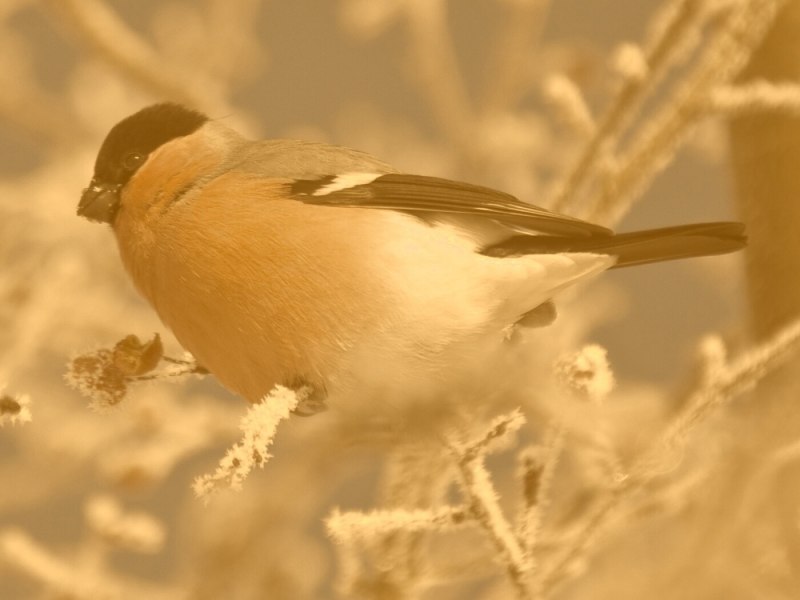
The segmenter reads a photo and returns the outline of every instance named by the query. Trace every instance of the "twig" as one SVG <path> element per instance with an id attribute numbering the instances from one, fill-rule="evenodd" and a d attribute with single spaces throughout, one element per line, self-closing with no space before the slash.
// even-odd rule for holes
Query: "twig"
<path id="1" fill-rule="evenodd" d="M 498 495 L 482 462 L 478 460 L 466 461 L 461 460 L 458 465 L 463 479 L 465 493 L 470 497 L 470 512 L 489 535 L 503 560 L 510 579 L 520 598 L 532 598 L 533 594 L 529 579 L 530 573 L 530 564 L 526 553 L 503 514 L 498 501 Z"/>
<path id="2" fill-rule="evenodd" d="M 662 445 L 675 446 L 714 408 L 740 394 L 750 390 L 768 374 L 783 363 L 787 358 L 800 349 L 800 320 L 786 327 L 766 343 L 750 350 L 729 364 L 719 365 L 710 373 L 697 391 L 692 394 L 686 403 L 684 411 L 675 419 L 662 438 Z M 647 466 L 645 461 L 640 461 L 641 466 Z"/>
<path id="3" fill-rule="evenodd" d="M 485 468 L 484 461 L 487 449 L 492 442 L 515 431 L 525 422 L 519 410 L 497 419 L 483 436 L 467 445 L 453 444 L 451 448 L 457 458 L 457 465 L 462 477 L 462 488 L 469 501 L 468 505 L 471 515 L 487 533 L 493 542 L 503 561 L 510 580 L 520 599 L 534 598 L 534 592 L 530 579 L 531 563 L 523 545 L 517 537 L 499 505 L 498 495 Z"/>
<path id="4" fill-rule="evenodd" d="M 119 549 L 148 554 L 154 554 L 162 550 L 165 537 L 165 530 L 162 523 L 147 513 L 125 510 L 117 500 L 111 496 L 106 494 L 92 496 L 85 504 L 84 512 L 87 523 L 92 532 L 97 538 Z"/>
<path id="5" fill-rule="evenodd" d="M 596 126 L 582 93 L 572 81 L 562 75 L 552 75 L 544 82 L 544 95 L 554 106 L 558 110 L 560 119 L 575 133 L 585 139 L 589 139 L 596 130 Z"/>
<path id="6" fill-rule="evenodd" d="M 537 546 L 542 517 L 546 509 L 556 468 L 564 448 L 565 433 L 563 425 L 559 424 L 551 426 L 542 445 L 524 450 L 519 455 L 519 473 L 523 498 L 521 515 L 518 527 L 518 536 L 529 555 L 533 554 Z"/>
<path id="7" fill-rule="evenodd" d="M 792 354 L 800 350 L 800 322 L 796 322 L 779 333 L 768 342 L 749 351 L 728 365 L 716 352 L 712 357 L 708 374 L 697 391 L 692 395 L 683 412 L 675 418 L 659 438 L 635 463 L 627 476 L 616 481 L 608 494 L 599 501 L 568 546 L 546 568 L 542 574 L 542 591 L 545 596 L 551 592 L 556 585 L 567 577 L 570 566 L 585 553 L 590 544 L 622 501 L 663 472 L 663 458 L 684 447 L 690 431 L 715 408 L 757 385 L 765 376 L 778 367 Z"/>
<path id="8" fill-rule="evenodd" d="M 800 115 L 800 85 L 793 83 L 775 83 L 762 80 L 740 85 L 723 85 L 710 92 L 708 101 L 710 110 L 730 116 L 738 116 L 760 112 L 781 113 L 796 116 Z"/>
<path id="9" fill-rule="evenodd" d="M 702 116 L 708 114 L 708 94 L 720 84 L 731 80 L 744 66 L 751 53 L 762 38 L 785 0 L 749 0 L 734 8 L 717 25 L 716 33 L 708 44 L 693 71 L 686 76 L 677 90 L 664 104 L 664 108 L 649 120 L 649 124 L 632 144 L 632 149 L 618 161 L 619 168 L 607 176 L 595 203 L 587 210 L 586 219 L 609 224 L 619 219 L 626 211 L 644 183 L 663 167 Z"/>
<path id="10" fill-rule="evenodd" d="M 568 542 L 560 553 L 544 567 L 540 574 L 541 582 L 540 590 L 543 597 L 550 596 L 555 587 L 569 576 L 570 568 L 585 552 L 605 524 L 608 517 L 632 488 L 629 479 L 621 482 L 616 486 L 594 506 L 578 532 Z"/>
<path id="11" fill-rule="evenodd" d="M 392 509 L 405 509 L 428 510 L 435 522 L 437 513 L 442 510 L 461 511 L 456 508 L 437 508 L 446 494 L 447 488 L 452 480 L 453 472 L 439 448 L 432 448 L 427 444 L 413 444 L 400 446 L 387 458 L 384 468 L 381 496 L 382 504 Z M 376 551 L 382 564 L 390 565 L 392 582 L 410 594 L 419 586 L 421 578 L 427 574 L 427 565 L 423 553 L 428 536 L 424 530 L 399 530 L 383 536 Z"/>
<path id="12" fill-rule="evenodd" d="M 78 600 L 115 600 L 128 597 L 117 584 L 107 580 L 98 574 L 81 573 L 48 552 L 21 530 L 8 529 L 0 532 L 0 558 L 20 571 L 41 582 L 50 590 L 63 597 Z"/>
<path id="13" fill-rule="evenodd" d="M 312 392 L 309 386 L 296 391 L 277 385 L 257 404 L 252 405 L 241 421 L 240 428 L 243 433 L 242 439 L 229 449 L 213 474 L 207 474 L 196 478 L 193 484 L 194 495 L 207 501 L 211 495 L 224 488 L 240 490 L 243 482 L 254 467 L 264 467 L 272 455 L 269 451 L 280 423 L 288 418 L 297 405 Z"/>
<path id="14" fill-rule="evenodd" d="M 575 201 L 577 194 L 590 177 L 604 153 L 604 148 L 616 139 L 641 106 L 642 101 L 650 90 L 654 87 L 672 62 L 676 53 L 696 26 L 700 10 L 701 0 L 680 0 L 666 8 L 669 13 L 665 24 L 646 49 L 644 55 L 649 75 L 644 78 L 630 78 L 626 80 L 609 107 L 599 121 L 595 134 L 589 141 L 566 176 L 556 187 L 554 196 L 549 205 L 553 210 L 564 212 Z"/>
<path id="15" fill-rule="evenodd" d="M 341 512 L 335 509 L 325 522 L 329 535 L 339 543 L 348 543 L 353 541 L 374 540 L 400 531 L 407 532 L 414 532 L 436 530 L 450 530 L 468 523 L 468 511 L 463 507 L 449 507 L 427 510 L 377 510 L 366 512 Z"/>

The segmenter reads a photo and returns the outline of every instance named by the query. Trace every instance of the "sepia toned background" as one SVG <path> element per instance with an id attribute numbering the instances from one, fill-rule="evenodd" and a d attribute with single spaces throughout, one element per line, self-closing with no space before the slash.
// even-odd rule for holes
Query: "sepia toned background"
<path id="1" fill-rule="evenodd" d="M 800 587 L 798 388 L 791 357 L 797 343 L 798 175 L 797 1 L 757 0 L 276 0 L 197 1 L 5 0 L 0 9 L 0 395 L 0 594 L 2 598 L 774 598 L 795 598 Z M 529 363 L 509 365 L 508 377 L 535 374 L 542 386 L 471 407 L 472 418 L 455 424 L 462 439 L 481 438 L 490 423 L 519 405 L 527 421 L 503 446 L 483 456 L 507 521 L 536 539 L 524 546 L 529 574 L 521 584 L 492 524 L 475 521 L 459 529 L 429 524 L 441 507 L 467 505 L 481 495 L 460 479 L 458 463 L 444 447 L 380 422 L 380 412 L 353 423 L 325 414 L 281 426 L 267 467 L 252 473 L 240 491 L 197 500 L 190 486 L 236 442 L 246 405 L 207 377 L 133 385 L 120 405 L 98 411 L 63 379 L 71 358 L 134 334 L 145 340 L 159 331 L 171 356 L 182 351 L 132 288 L 122 269 L 110 231 L 74 216 L 78 198 L 91 176 L 95 152 L 111 125 L 145 105 L 167 99 L 188 103 L 252 136 L 316 139 L 366 150 L 406 171 L 454 178 L 496 187 L 531 202 L 629 230 L 709 220 L 745 220 L 752 244 L 745 253 L 616 271 L 560 299 L 557 324 L 534 333 L 527 347 Z M 625 115 L 602 146 L 584 185 L 562 201 L 558 191 L 615 106 Z M 597 381 L 613 370 L 615 389 L 581 388 L 569 371 L 584 357 Z M 424 411 L 418 418 L 444 435 L 454 424 Z M 336 508 L 355 522 L 347 533 L 336 529 Z M 525 474 L 538 478 L 534 500 L 525 495 Z M 667 60 L 646 64 L 659 40 Z M 400 523 L 411 512 L 425 527 Z M 584 350 L 586 343 L 602 346 L 606 355 Z M 620 100 L 625 87 L 635 90 L 633 101 Z"/>

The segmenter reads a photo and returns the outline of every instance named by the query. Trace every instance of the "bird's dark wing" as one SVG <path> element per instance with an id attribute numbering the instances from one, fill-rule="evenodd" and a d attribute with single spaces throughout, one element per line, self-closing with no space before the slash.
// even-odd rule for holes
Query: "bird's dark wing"
<path id="1" fill-rule="evenodd" d="M 482 249 L 483 254 L 498 257 L 569 252 L 589 252 L 615 256 L 617 261 L 613 268 L 624 267 L 663 261 L 728 253 L 742 249 L 746 244 L 744 225 L 738 222 L 712 222 L 677 226 L 618 234 L 603 237 L 537 236 L 516 235 Z"/>
<path id="2" fill-rule="evenodd" d="M 392 173 L 347 173 L 310 179 L 299 179 L 290 184 L 289 194 L 297 200 L 309 204 L 339 207 L 355 207 L 405 211 L 422 217 L 436 213 L 460 214 L 486 218 L 508 226 L 548 235 L 567 236 L 608 236 L 613 232 L 601 226 L 549 211 L 521 201 L 511 195 L 486 187 L 434 177 Z"/>

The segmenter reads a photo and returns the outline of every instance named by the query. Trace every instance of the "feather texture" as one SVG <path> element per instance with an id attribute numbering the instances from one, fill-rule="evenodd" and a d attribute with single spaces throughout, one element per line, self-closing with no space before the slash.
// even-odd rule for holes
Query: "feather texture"
<path id="1" fill-rule="evenodd" d="M 580 236 L 607 236 L 612 232 L 601 226 L 550 211 L 521 201 L 512 195 L 482 186 L 435 177 L 392 173 L 376 177 L 373 181 L 322 194 L 318 193 L 333 182 L 334 176 L 328 176 L 310 180 L 299 180 L 292 183 L 287 191 L 293 197 L 307 204 L 331 206 L 398 210 L 422 216 L 439 213 L 468 215 L 480 217 L 518 228 L 522 228 L 541 233 Z"/>
<path id="2" fill-rule="evenodd" d="M 715 222 L 672 227 L 617 234 L 611 236 L 571 237 L 517 235 L 483 249 L 482 253 L 489 256 L 500 257 L 568 252 L 587 252 L 608 254 L 618 259 L 612 268 L 624 267 L 671 260 L 727 253 L 743 248 L 746 244 L 743 224 L 735 222 Z"/>

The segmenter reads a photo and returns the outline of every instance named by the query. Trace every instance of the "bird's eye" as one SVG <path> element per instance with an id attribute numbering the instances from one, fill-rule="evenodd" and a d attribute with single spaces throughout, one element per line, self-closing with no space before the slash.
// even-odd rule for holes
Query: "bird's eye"
<path id="1" fill-rule="evenodd" d="M 140 153 L 134 152 L 129 154 L 128 154 L 123 158 L 122 163 L 123 167 L 128 170 L 134 170 L 138 168 L 143 163 L 145 159 L 145 155 Z"/>

